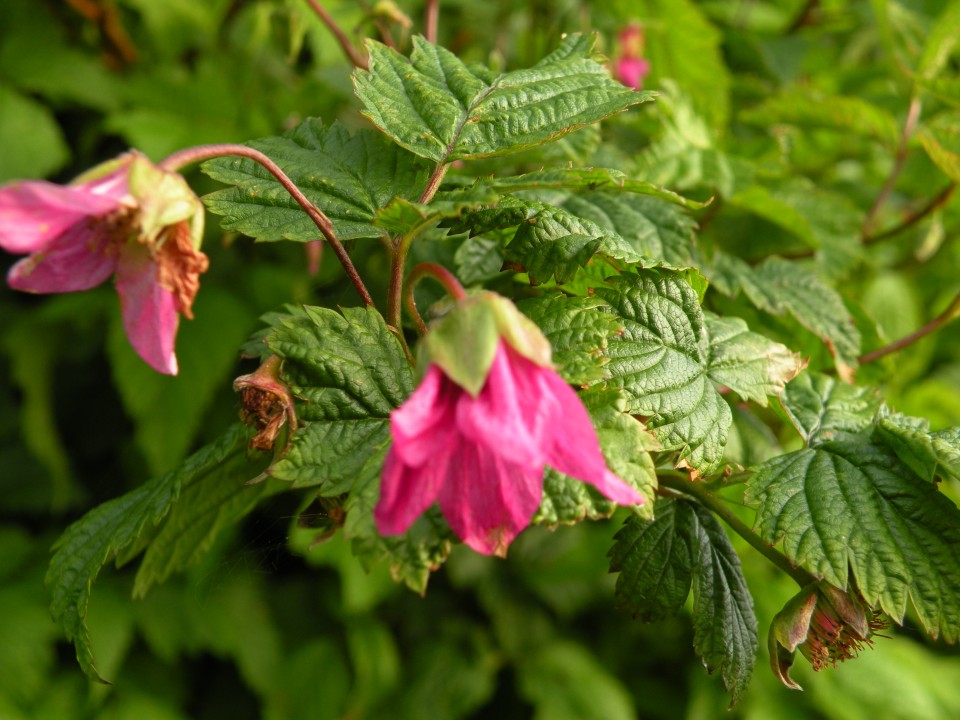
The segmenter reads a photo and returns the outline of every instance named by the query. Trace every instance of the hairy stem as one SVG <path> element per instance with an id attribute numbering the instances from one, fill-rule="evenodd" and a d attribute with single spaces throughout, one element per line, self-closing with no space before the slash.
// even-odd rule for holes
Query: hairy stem
<path id="1" fill-rule="evenodd" d="M 418 201 L 421 204 L 426 204 L 430 202 L 436 193 L 449 167 L 448 163 L 438 163 L 434 171 L 429 180 L 427 185 Z"/>
<path id="2" fill-rule="evenodd" d="M 744 523 L 725 505 L 723 500 L 702 485 L 676 475 L 669 474 L 659 476 L 660 485 L 679 491 L 694 498 L 717 515 L 733 530 L 754 548 L 803 587 L 817 579 L 804 569 L 794 566 L 787 557 L 765 542 Z"/>
<path id="3" fill-rule="evenodd" d="M 373 301 L 349 256 L 336 234 L 329 218 L 309 200 L 277 164 L 260 151 L 247 146 L 231 144 L 215 144 L 188 148 L 174 153 L 159 163 L 160 168 L 173 172 L 186 165 L 214 158 L 226 156 L 239 156 L 253 160 L 261 165 L 275 177 L 306 213 L 315 224 L 336 254 L 348 277 L 366 306 L 374 306 Z"/>
<path id="4" fill-rule="evenodd" d="M 348 59 L 354 66 L 364 69 L 368 69 L 368 61 L 364 54 L 355 47 L 346 34 L 321 4 L 318 0 L 306 0 L 307 2 L 335 37 Z"/>
<path id="5" fill-rule="evenodd" d="M 922 106 L 919 96 L 914 96 L 910 104 L 901 134 L 899 143 L 894 160 L 894 166 L 869 211 L 861 229 L 861 237 L 865 238 L 871 235 L 878 213 L 890 194 L 905 164 L 909 151 L 909 141 L 913 134 L 920 117 Z"/>
<path id="6" fill-rule="evenodd" d="M 862 355 L 858 360 L 860 364 L 866 364 L 877 360 L 887 355 L 898 351 L 910 345 L 929 334 L 933 333 L 960 316 L 960 292 L 958 292 L 944 312 L 916 331 L 886 346 Z"/>

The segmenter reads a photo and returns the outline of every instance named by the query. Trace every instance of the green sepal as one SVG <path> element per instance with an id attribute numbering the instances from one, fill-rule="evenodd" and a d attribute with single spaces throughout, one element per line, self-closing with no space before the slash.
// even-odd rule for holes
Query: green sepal
<path id="1" fill-rule="evenodd" d="M 461 301 L 430 330 L 421 343 L 421 361 L 435 364 L 443 370 L 444 374 L 473 396 L 477 396 L 485 383 L 501 338 L 517 352 L 538 365 L 547 366 L 551 365 L 551 348 L 549 342 L 537 326 L 520 312 L 513 303 L 501 296 L 483 291 Z"/>

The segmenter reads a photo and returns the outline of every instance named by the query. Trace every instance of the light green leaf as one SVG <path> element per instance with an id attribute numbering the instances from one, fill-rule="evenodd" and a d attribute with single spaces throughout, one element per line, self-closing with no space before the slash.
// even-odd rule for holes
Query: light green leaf
<path id="1" fill-rule="evenodd" d="M 947 63 L 960 42 L 960 34 L 958 30 L 960 26 L 960 2 L 953 0 L 948 3 L 927 34 L 926 41 L 917 69 L 918 73 L 922 78 L 931 79 L 935 77 Z"/>
<path id="2" fill-rule="evenodd" d="M 576 34 L 566 37 L 559 48 L 530 69 L 515 71 L 490 79 L 487 72 L 468 67 L 452 53 L 417 36 L 410 60 L 382 44 L 369 40 L 370 66 L 368 71 L 359 70 L 353 75 L 356 93 L 366 107 L 365 115 L 400 145 L 420 156 L 442 164 L 460 159 L 508 154 L 536 146 L 654 97 L 652 93 L 636 92 L 613 80 L 606 68 L 593 58 L 593 38 Z"/>
<path id="3" fill-rule="evenodd" d="M 609 338 L 617 334 L 622 328 L 616 317 L 609 313 L 597 312 L 598 308 L 607 306 L 601 299 L 592 297 L 572 298 L 556 293 L 519 301 L 516 306 L 540 327 L 553 349 L 553 363 L 563 378 L 572 385 L 588 385 L 607 378 L 608 374 L 604 368 L 608 360 L 604 353 Z"/>
<path id="4" fill-rule="evenodd" d="M 383 237 L 387 231 L 373 224 L 376 213 L 397 197 L 415 200 L 427 184 L 429 164 L 407 153 L 375 132 L 361 129 L 352 135 L 339 122 L 326 129 L 319 119 L 310 118 L 282 137 L 265 138 L 248 144 L 269 156 L 305 194 L 308 199 L 328 216 L 340 240 Z M 264 241 L 282 240 L 312 241 L 321 238 L 319 230 L 297 203 L 270 173 L 251 159 L 226 157 L 204 162 L 201 170 L 218 181 L 235 186 L 206 195 L 203 200 L 211 211 L 224 217 L 222 226 Z"/>
<path id="5" fill-rule="evenodd" d="M 766 312 L 780 316 L 789 313 L 803 326 L 821 338 L 844 369 L 855 366 L 860 352 L 861 336 L 839 294 L 805 266 L 775 257 L 768 258 L 756 267 L 750 267 L 745 261 L 723 253 L 717 253 L 709 277 L 723 293 L 734 296 L 742 290 L 752 303 Z"/>
<path id="6" fill-rule="evenodd" d="M 636 512 L 645 517 L 651 517 L 657 484 L 656 469 L 648 452 L 657 448 L 657 443 L 638 421 L 625 412 L 625 400 L 618 391 L 606 389 L 589 389 L 580 396 L 590 414 L 596 429 L 601 448 L 610 469 L 644 496 L 645 504 L 636 508 Z M 558 472 L 547 467 L 541 504 L 532 520 L 532 524 L 574 524 L 586 519 L 594 520 L 608 517 L 617 509 L 617 504 L 605 497 L 586 483 Z"/>
<path id="7" fill-rule="evenodd" d="M 275 325 L 265 339 L 272 351 L 284 358 L 282 373 L 295 396 L 303 400 L 297 415 L 305 424 L 294 436 L 289 451 L 268 470 L 271 476 L 292 482 L 294 487 L 321 486 L 324 495 L 337 495 L 350 490 L 371 453 L 389 443 L 389 415 L 413 390 L 413 373 L 396 337 L 391 334 L 381 316 L 374 309 L 344 308 L 341 314 L 323 307 L 307 307 L 302 315 L 291 316 Z"/>
<path id="8" fill-rule="evenodd" d="M 898 413 L 885 413 L 877 421 L 877 432 L 882 441 L 894 451 L 898 457 L 923 479 L 931 482 L 937 477 L 951 478 L 960 482 L 960 426 L 932 432 L 928 420 L 906 416 Z"/>
<path id="9" fill-rule="evenodd" d="M 842 434 L 862 432 L 871 426 L 874 418 L 882 403 L 875 390 L 867 387 L 860 387 L 839 382 L 831 377 L 816 373 L 807 372 L 800 375 L 788 384 L 781 398 L 782 405 L 791 421 L 808 446 L 814 446 L 833 439 Z"/>
<path id="10" fill-rule="evenodd" d="M 802 369 L 804 363 L 798 355 L 789 351 L 785 346 L 750 331 L 742 319 L 730 317 L 723 318 L 712 314 L 706 314 L 706 321 L 710 342 L 709 376 L 716 383 L 732 390 L 745 400 L 750 400 L 766 407 L 768 396 L 779 396 L 788 382 Z"/>
<path id="11" fill-rule="evenodd" d="M 923 626 L 934 637 L 941 635 L 949 642 L 960 640 L 960 511 L 934 485 L 919 477 L 890 450 L 862 435 L 851 435 L 773 459 L 762 465 L 748 482 L 747 500 L 758 503 L 757 523 L 762 539 L 772 544 L 782 542 L 783 551 L 791 561 L 840 588 L 847 588 L 850 576 L 867 604 L 878 607 L 901 623 L 910 600 Z"/>
<path id="12" fill-rule="evenodd" d="M 240 485 L 259 473 L 259 466 L 248 462 L 245 457 L 247 434 L 243 426 L 234 426 L 220 439 L 191 456 L 180 469 L 157 478 L 129 493 L 99 506 L 68 527 L 54 546 L 54 554 L 46 575 L 46 582 L 51 591 L 51 614 L 75 647 L 81 668 L 91 679 L 102 680 L 98 673 L 92 651 L 86 618 L 92 585 L 102 567 L 111 559 L 134 545 L 149 526 L 161 523 L 175 505 L 183 489 L 202 481 L 221 484 Z"/>
<path id="13" fill-rule="evenodd" d="M 697 293 L 679 274 L 662 271 L 640 271 L 639 276 L 622 276 L 610 279 L 610 287 L 597 288 L 596 295 L 606 300 L 623 322 L 623 334 L 610 339 L 607 351 L 610 361 L 607 368 L 612 377 L 611 385 L 625 389 L 629 413 L 648 416 L 648 425 L 665 450 L 680 450 L 680 461 L 700 472 L 708 474 L 719 467 L 731 417 L 730 409 L 716 390 L 708 376 L 710 351 L 707 333 Z"/>
<path id="14" fill-rule="evenodd" d="M 457 271 L 456 275 L 464 285 L 471 285 L 494 278 L 502 272 L 504 258 L 501 239 L 482 236 L 475 236 L 465 240 L 457 250 L 454 256 Z"/>
<path id="15" fill-rule="evenodd" d="M 465 210 L 473 210 L 485 205 L 495 204 L 499 197 L 498 193 L 480 183 L 462 188 L 438 192 L 427 206 L 397 197 L 377 213 L 373 223 L 391 233 L 411 237 L 417 235 L 430 225 L 440 220 L 450 218 L 459 218 Z"/>
<path id="16" fill-rule="evenodd" d="M 617 233 L 641 255 L 674 267 L 686 267 L 694 264 L 694 231 L 696 224 L 692 218 L 674 205 L 655 197 L 648 197 L 601 190 L 570 195 L 559 204 L 571 213 Z"/>

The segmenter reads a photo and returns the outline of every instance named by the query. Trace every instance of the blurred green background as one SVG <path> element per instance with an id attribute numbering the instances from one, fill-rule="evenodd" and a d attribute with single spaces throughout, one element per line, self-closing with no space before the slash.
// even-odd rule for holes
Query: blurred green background
<path id="1" fill-rule="evenodd" d="M 517 718 L 618 720 L 622 718 L 942 719 L 960 717 L 960 659 L 956 650 L 926 639 L 911 621 L 852 663 L 815 675 L 801 659 L 793 672 L 806 693 L 782 689 L 761 660 L 746 698 L 731 712 L 719 678 L 707 676 L 694 656 L 688 618 L 644 626 L 616 607 L 604 557 L 621 520 L 525 533 L 502 562 L 458 548 L 422 598 L 394 584 L 383 566 L 365 573 L 339 536 L 314 546 L 316 531 L 296 526 L 297 499 L 275 495 L 219 542 L 201 565 L 132 602 L 130 570 L 103 573 L 93 595 L 90 620 L 100 672 L 115 684 L 94 686 L 78 670 L 72 651 L 50 619 L 42 580 L 50 546 L 67 524 L 98 504 L 177 466 L 188 453 L 218 435 L 238 414 L 230 380 L 253 368 L 236 354 L 263 314 L 286 302 L 355 303 L 331 258 L 311 277 L 303 248 L 292 243 L 258 244 L 222 233 L 212 216 L 204 248 L 212 259 L 190 321 L 180 326 L 178 378 L 155 375 L 127 346 L 111 286 L 71 296 L 35 297 L 0 289 L 0 720 L 134 719 Z M 959 210 L 953 198 L 908 230 L 866 249 L 849 241 L 892 169 L 911 92 L 924 92 L 924 115 L 945 152 L 936 163 L 913 141 L 877 227 L 891 226 L 951 185 L 960 169 L 955 129 L 960 83 L 953 54 L 933 77 L 918 78 L 925 36 L 957 2 L 657 0 L 602 2 L 441 0 L 439 41 L 466 59 L 514 69 L 537 62 L 567 30 L 597 30 L 605 53 L 615 57 L 617 32 L 633 20 L 643 22 L 652 70 L 645 86 L 667 91 L 662 101 L 613 120 L 572 150 L 645 179 L 718 200 L 699 217 L 703 251 L 722 249 L 745 258 L 807 252 L 849 300 L 870 348 L 908 333 L 939 312 L 957 290 Z M 346 60 L 331 36 L 303 0 L 4 0 L 0 5 L 0 181 L 44 177 L 61 182 L 132 146 L 156 160 L 181 147 L 275 135 L 309 115 L 361 125 Z M 862 373 L 900 411 L 931 418 L 935 428 L 960 424 L 960 337 L 949 329 Z M 796 587 L 745 546 L 739 546 L 763 633 Z M 324 4 L 351 36 L 376 35 L 379 20 L 402 45 L 409 31 L 378 4 L 331 1 Z M 730 452 L 746 463 L 782 439 L 742 418 Z M 383 284 L 387 263 L 376 247 L 356 247 L 358 265 L 375 288 Z M 747 303 L 708 296 L 718 309 L 752 319 Z M 422 29 L 423 5 L 402 2 L 396 7 Z M 199 194 L 215 187 L 195 170 L 188 177 Z M 2 255 L 2 272 L 16 259 Z"/>

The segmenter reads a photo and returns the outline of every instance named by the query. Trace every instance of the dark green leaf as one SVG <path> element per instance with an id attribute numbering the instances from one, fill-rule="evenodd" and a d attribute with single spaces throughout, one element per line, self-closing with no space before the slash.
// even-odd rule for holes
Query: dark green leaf
<path id="1" fill-rule="evenodd" d="M 867 604 L 878 607 L 901 623 L 910 600 L 922 624 L 933 637 L 942 634 L 949 643 L 960 639 L 960 511 L 931 484 L 918 476 L 889 449 L 863 435 L 848 435 L 770 460 L 748 482 L 748 501 L 759 503 L 756 522 L 763 540 L 772 544 L 782 542 L 784 552 L 791 561 L 840 588 L 847 588 L 851 576 Z"/>
<path id="2" fill-rule="evenodd" d="M 594 59 L 592 48 L 595 38 L 574 34 L 566 37 L 559 48 L 530 69 L 514 71 L 490 80 L 489 73 L 470 68 L 450 52 L 416 36 L 410 60 L 380 43 L 369 41 L 370 69 L 354 73 L 355 91 L 367 108 L 365 114 L 395 141 L 417 155 L 441 163 L 467 158 L 502 155 L 533 147 L 652 98 L 654 94 L 634 91 L 613 80 L 606 68 Z"/>
<path id="3" fill-rule="evenodd" d="M 25 177 L 40 177 L 52 174 L 64 166 L 69 159 L 69 150 L 57 122 L 48 108 L 7 86 L 0 84 L 0 106 L 4 107 L 0 118 L 0 143 L 4 147 L 3 161 L 0 165 L 0 183 Z"/>
<path id="4" fill-rule="evenodd" d="M 103 565 L 138 541 L 148 524 L 157 525 L 171 512 L 183 489 L 202 481 L 237 486 L 257 475 L 259 468 L 245 460 L 247 434 L 242 426 L 234 426 L 221 439 L 192 455 L 180 469 L 157 478 L 127 494 L 101 505 L 70 526 L 56 543 L 45 580 L 51 591 L 51 613 L 70 641 L 74 643 L 81 668 L 91 678 L 101 680 L 94 661 L 86 619 L 92 585 Z"/>
<path id="5" fill-rule="evenodd" d="M 282 137 L 265 138 L 248 144 L 269 156 L 305 194 L 309 200 L 328 216 L 341 240 L 382 237 L 387 231 L 374 225 L 374 217 L 396 197 L 415 200 L 426 186 L 430 164 L 407 153 L 374 131 L 360 130 L 352 135 L 339 122 L 326 129 L 320 120 L 310 118 Z M 218 181 L 235 186 L 209 194 L 203 199 L 211 211 L 224 217 L 223 228 L 244 233 L 259 240 L 282 240 L 312 241 L 321 238 L 319 230 L 297 203 L 270 173 L 252 159 L 227 157 L 209 161 L 202 165 L 202 170 Z"/>
<path id="6" fill-rule="evenodd" d="M 279 322 L 267 335 L 266 342 L 272 351 L 284 358 L 283 375 L 295 396 L 303 400 L 297 415 L 307 424 L 294 435 L 290 449 L 269 471 L 272 476 L 293 482 L 295 487 L 321 485 L 324 495 L 336 495 L 347 491 L 353 486 L 358 473 L 373 451 L 385 447 L 389 440 L 389 415 L 413 391 L 413 373 L 396 337 L 391 334 L 381 316 L 373 309 L 344 308 L 341 314 L 327 308 L 307 307 L 305 313 Z"/>
<path id="7" fill-rule="evenodd" d="M 649 416 L 648 425 L 665 450 L 680 450 L 680 460 L 699 472 L 708 473 L 719 467 L 731 417 L 730 408 L 716 390 L 708 376 L 710 355 L 709 342 L 697 291 L 677 273 L 642 271 L 638 276 L 622 276 L 611 279 L 610 287 L 596 289 L 596 294 L 608 302 L 623 322 L 624 334 L 611 338 L 607 351 L 610 361 L 607 368 L 612 377 L 611 384 L 625 389 L 629 413 Z"/>
<path id="8" fill-rule="evenodd" d="M 736 703 L 748 684 L 756 659 L 758 635 L 752 597 L 746 585 L 738 557 L 717 519 L 705 507 L 686 501 L 658 500 L 652 523 L 630 518 L 616 536 L 616 543 L 611 551 L 611 572 L 620 571 L 616 591 L 621 602 L 644 621 L 657 621 L 674 614 L 682 607 L 692 586 L 694 597 L 693 607 L 694 645 L 709 672 L 720 670 L 726 687 L 732 694 L 732 703 Z"/>
<path id="9" fill-rule="evenodd" d="M 716 383 L 732 390 L 745 400 L 750 400 L 766 407 L 768 396 L 780 396 L 787 382 L 799 372 L 804 364 L 798 355 L 789 351 L 785 346 L 750 331 L 744 321 L 738 318 L 723 318 L 708 313 L 705 317 L 710 340 L 709 376 Z"/>

